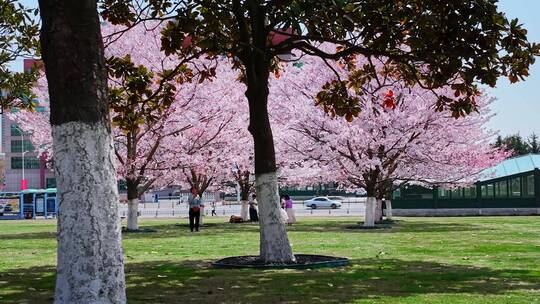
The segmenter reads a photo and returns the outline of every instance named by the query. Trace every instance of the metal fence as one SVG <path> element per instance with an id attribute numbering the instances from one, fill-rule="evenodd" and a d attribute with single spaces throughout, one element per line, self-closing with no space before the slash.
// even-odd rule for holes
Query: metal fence
<path id="1" fill-rule="evenodd" d="M 188 217 L 188 207 L 187 202 L 171 201 L 160 201 L 157 203 L 139 203 L 139 216 L 147 218 L 172 217 Z M 347 202 L 343 203 L 341 208 L 335 209 L 313 209 L 307 208 L 301 203 L 296 203 L 293 205 L 296 216 L 360 216 L 364 214 L 365 204 L 360 200 L 355 202 Z M 232 215 L 240 216 L 241 204 L 227 202 L 223 205 L 220 201 L 215 208 L 215 216 L 222 216 L 229 217 Z M 211 202 L 206 202 L 202 211 L 205 216 L 212 216 L 212 209 Z M 119 204 L 119 213 L 121 217 L 127 217 L 127 204 Z"/>

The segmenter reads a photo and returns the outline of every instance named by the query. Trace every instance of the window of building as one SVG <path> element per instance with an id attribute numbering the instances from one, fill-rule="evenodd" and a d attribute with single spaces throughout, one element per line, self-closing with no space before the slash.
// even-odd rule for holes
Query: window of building
<path id="1" fill-rule="evenodd" d="M 36 106 L 35 109 L 36 112 L 41 113 L 45 112 L 46 108 L 43 106 Z"/>
<path id="2" fill-rule="evenodd" d="M 121 191 L 127 191 L 127 184 L 126 180 L 122 179 L 117 182 L 118 188 Z M 291 190 L 290 187 L 283 187 L 283 190 Z"/>
<path id="3" fill-rule="evenodd" d="M 32 152 L 33 152 L 35 148 L 30 140 L 22 140 L 24 141 L 18 140 L 11 140 L 11 152 L 14 153 L 20 153 L 25 151 Z"/>
<path id="4" fill-rule="evenodd" d="M 509 193 L 511 197 L 520 197 L 521 195 L 521 189 L 520 178 L 518 177 L 519 178 L 514 178 L 509 181 Z"/>
<path id="5" fill-rule="evenodd" d="M 39 159 L 36 157 L 26 156 L 24 159 L 24 165 L 25 169 L 39 169 L 40 167 Z M 11 160 L 11 169 L 22 169 L 22 157 L 12 157 Z"/>
<path id="6" fill-rule="evenodd" d="M 462 190 L 464 190 L 464 197 L 467 198 L 476 198 L 476 187 L 472 186 L 473 187 L 466 187 Z"/>
<path id="7" fill-rule="evenodd" d="M 439 187 L 438 190 L 438 198 L 443 199 L 449 199 L 450 197 L 451 190 L 446 189 Z"/>
<path id="8" fill-rule="evenodd" d="M 46 178 L 46 188 L 56 188 L 56 179 L 54 178 Z"/>
<path id="9" fill-rule="evenodd" d="M 507 187 L 507 181 L 501 181 L 496 183 L 496 197 L 502 197 L 500 198 L 506 197 L 508 196 Z"/>
<path id="10" fill-rule="evenodd" d="M 535 192 L 534 191 L 534 175 L 530 175 L 522 177 L 522 186 L 523 186 L 522 190 L 523 196 L 528 197 L 534 197 Z"/>
<path id="11" fill-rule="evenodd" d="M 419 195 L 421 195 L 421 199 L 433 199 L 433 194 L 432 192 L 430 193 L 423 193 Z"/>
<path id="12" fill-rule="evenodd" d="M 460 186 L 459 188 L 456 188 L 452 190 L 452 199 L 458 199 L 463 198 L 463 190 Z"/>
<path id="13" fill-rule="evenodd" d="M 483 198 L 489 198 L 494 196 L 494 184 L 486 184 L 481 186 L 481 194 Z"/>
<path id="14" fill-rule="evenodd" d="M 23 136 L 28 136 L 32 134 L 30 132 L 26 132 L 21 129 L 20 128 L 17 124 L 11 124 L 10 127 L 10 132 L 11 136 L 21 136 L 21 132 Z"/>
<path id="15" fill-rule="evenodd" d="M 394 190 L 392 194 L 392 198 L 394 199 L 398 199 L 401 198 L 401 191 L 399 187 L 398 189 Z"/>

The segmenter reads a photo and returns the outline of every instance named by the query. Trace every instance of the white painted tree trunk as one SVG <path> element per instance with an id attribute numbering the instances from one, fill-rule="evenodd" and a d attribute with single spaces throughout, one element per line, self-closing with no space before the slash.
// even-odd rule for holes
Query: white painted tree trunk
<path id="1" fill-rule="evenodd" d="M 203 225 L 204 211 L 204 206 L 202 206 L 200 207 L 199 218 L 199 226 L 202 226 Z"/>
<path id="2" fill-rule="evenodd" d="M 73 303 L 126 303 L 124 271 L 120 224 L 118 212 L 118 194 L 114 161 L 115 157 L 110 131 L 101 123 L 90 124 L 79 122 L 70 122 L 52 127 L 53 145 L 59 204 L 58 228 L 57 269 L 55 300 L 56 304 Z"/>
<path id="3" fill-rule="evenodd" d="M 376 198 L 374 197 L 367 197 L 366 202 L 365 213 L 364 226 L 367 227 L 374 227 L 375 216 Z"/>
<path id="4" fill-rule="evenodd" d="M 386 217 L 388 220 L 392 220 L 392 206 L 390 198 L 385 200 L 386 204 Z"/>
<path id="5" fill-rule="evenodd" d="M 128 205 L 127 224 L 127 229 L 130 230 L 137 230 L 139 229 L 138 224 L 138 199 L 132 199 L 128 201 Z"/>
<path id="6" fill-rule="evenodd" d="M 241 204 L 241 217 L 243 221 L 248 221 L 248 216 L 249 208 L 248 201 L 242 201 Z"/>
<path id="7" fill-rule="evenodd" d="M 377 223 L 381 223 L 383 219 L 382 203 L 382 199 L 376 199 L 375 216 L 374 222 Z"/>
<path id="8" fill-rule="evenodd" d="M 259 206 L 260 244 L 260 255 L 263 260 L 269 263 L 291 262 L 295 260 L 288 238 L 285 225 L 281 220 L 277 177 L 276 172 L 260 174 L 256 174 L 256 187 Z"/>

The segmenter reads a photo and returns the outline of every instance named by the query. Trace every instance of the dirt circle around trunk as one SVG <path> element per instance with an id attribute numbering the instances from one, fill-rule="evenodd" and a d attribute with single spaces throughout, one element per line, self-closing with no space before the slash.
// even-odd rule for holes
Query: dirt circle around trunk
<path id="1" fill-rule="evenodd" d="M 296 259 L 296 263 L 266 263 L 257 256 L 239 256 L 227 257 L 213 262 L 211 266 L 218 268 L 243 268 L 266 269 L 308 269 L 328 267 L 337 267 L 349 265 L 349 258 L 319 255 L 303 254 L 295 254 Z"/>

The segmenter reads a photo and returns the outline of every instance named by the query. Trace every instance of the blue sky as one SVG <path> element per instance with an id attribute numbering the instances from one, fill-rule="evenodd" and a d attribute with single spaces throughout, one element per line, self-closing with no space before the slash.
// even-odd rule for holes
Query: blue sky
<path id="1" fill-rule="evenodd" d="M 502 135 L 519 133 L 523 136 L 527 136 L 534 132 L 540 135 L 540 98 L 539 94 L 540 86 L 540 58 L 537 58 L 537 63 L 531 68 L 530 75 L 526 81 L 510 85 L 506 79 L 499 79 L 496 89 L 488 89 L 489 94 L 498 98 L 491 107 L 497 114 L 489 124 L 489 127 L 500 130 Z M 506 13 L 508 18 L 518 18 L 525 26 L 528 30 L 528 40 L 540 43 L 540 0 L 501 0 L 499 4 L 500 10 Z"/>
<path id="2" fill-rule="evenodd" d="M 526 81 L 511 85 L 506 79 L 500 79 L 496 88 L 486 90 L 490 95 L 498 98 L 492 105 L 493 111 L 497 114 L 488 125 L 488 127 L 495 130 L 500 130 L 501 135 L 519 133 L 523 136 L 528 136 L 533 132 L 540 135 L 540 63 L 537 62 L 532 68 L 530 72 L 531 76 Z M 540 42 L 540 0 L 500 0 L 499 3 L 500 10 L 506 13 L 508 18 L 518 18 L 525 26 L 528 30 L 528 37 L 530 41 Z M 37 6 L 37 1 L 33 0 L 23 0 L 21 2 L 28 6 Z M 15 70 L 22 70 L 22 62 L 16 62 L 12 65 Z M 540 58 L 536 61 L 540 62 Z"/>

